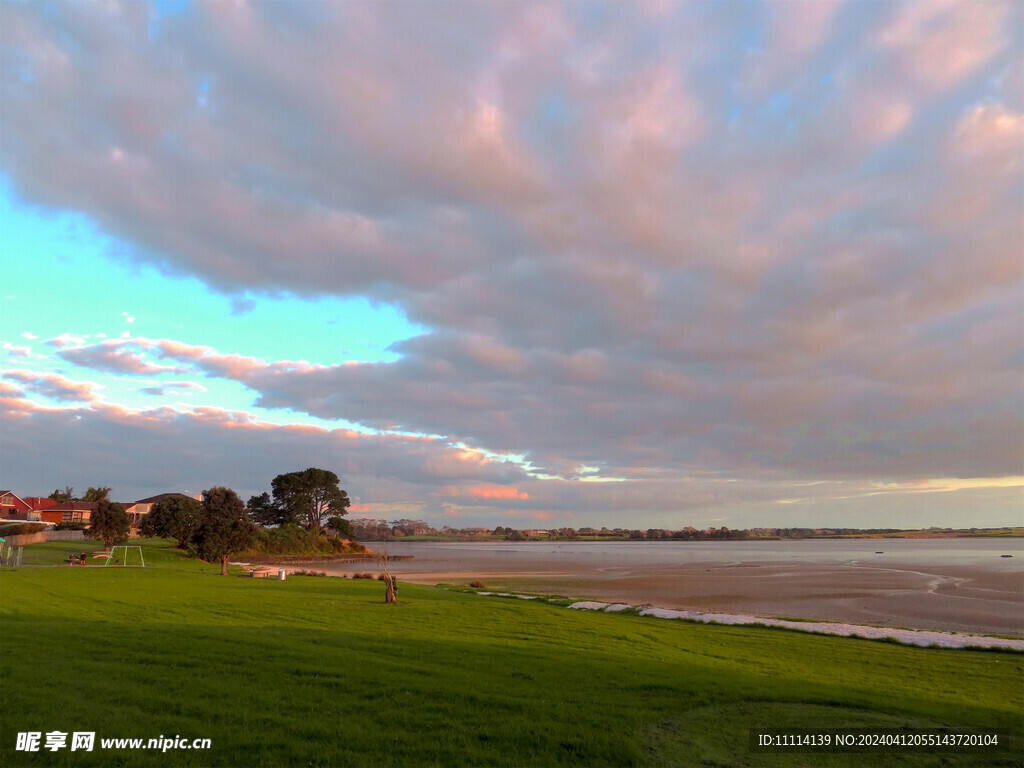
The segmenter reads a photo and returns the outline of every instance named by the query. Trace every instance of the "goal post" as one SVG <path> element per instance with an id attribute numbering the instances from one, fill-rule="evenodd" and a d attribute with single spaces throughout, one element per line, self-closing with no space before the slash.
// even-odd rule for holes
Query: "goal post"
<path id="1" fill-rule="evenodd" d="M 138 561 L 130 563 L 132 567 L 145 567 L 141 546 L 133 545 L 117 545 L 111 547 L 107 559 L 104 564 L 104 568 L 110 565 L 111 561 L 115 559 L 117 551 L 122 549 L 122 556 L 121 567 L 129 567 L 129 559 Z"/>

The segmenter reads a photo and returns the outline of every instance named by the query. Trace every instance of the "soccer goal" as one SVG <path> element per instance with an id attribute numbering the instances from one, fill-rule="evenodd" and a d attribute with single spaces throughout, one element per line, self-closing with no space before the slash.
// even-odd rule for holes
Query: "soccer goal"
<path id="1" fill-rule="evenodd" d="M 132 566 L 130 567 L 145 567 L 144 560 L 141 547 L 136 545 L 118 545 L 111 547 L 107 559 L 104 564 L 104 567 L 110 565 L 112 560 L 116 561 L 116 554 L 118 550 L 122 550 L 122 559 L 120 563 L 122 567 Z M 138 562 L 129 563 L 130 559 Z"/>

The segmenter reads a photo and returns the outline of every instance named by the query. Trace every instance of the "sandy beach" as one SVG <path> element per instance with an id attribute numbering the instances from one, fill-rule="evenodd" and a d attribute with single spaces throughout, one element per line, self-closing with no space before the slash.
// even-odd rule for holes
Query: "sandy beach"
<path id="1" fill-rule="evenodd" d="M 476 546 L 472 545 L 391 545 L 392 552 L 415 555 L 413 560 L 394 565 L 400 580 L 423 584 L 483 582 L 488 588 L 566 596 L 578 599 L 673 609 L 908 628 L 1024 637 L 1024 540 L 997 542 L 991 551 L 969 544 L 954 544 L 939 552 L 915 542 L 863 542 L 840 547 L 828 541 L 789 545 L 784 542 L 769 542 L 737 548 L 649 545 L 645 550 L 629 544 L 563 545 Z M 324 564 L 316 568 L 338 575 L 374 571 L 369 564 Z M 1014 557 L 1001 560 L 1003 550 Z M 795 545 L 800 557 L 789 555 Z"/>

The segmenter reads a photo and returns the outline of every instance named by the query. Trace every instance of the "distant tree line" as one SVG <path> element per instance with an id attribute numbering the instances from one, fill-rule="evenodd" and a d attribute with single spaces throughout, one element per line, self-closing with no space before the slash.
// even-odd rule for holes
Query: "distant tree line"
<path id="1" fill-rule="evenodd" d="M 390 521 L 373 519 L 361 519 L 351 521 L 352 531 L 354 538 L 360 541 L 388 541 L 409 536 L 430 536 L 447 535 L 454 530 L 446 527 L 439 531 L 423 520 L 403 519 Z"/>
<path id="2" fill-rule="evenodd" d="M 725 526 L 700 529 L 689 527 L 681 529 L 650 528 L 646 529 L 571 527 L 544 529 L 521 529 L 499 525 L 492 529 L 475 527 L 465 528 L 444 527 L 438 530 L 422 520 L 392 520 L 359 519 L 352 521 L 353 536 L 359 541 L 388 541 L 410 536 L 433 536 L 456 539 L 498 539 L 510 541 L 549 540 L 636 540 L 659 541 L 675 540 L 698 541 L 822 538 L 832 536 L 900 534 L 900 529 L 805 528 L 801 527 L 783 528 L 732 529 Z"/>
<path id="3" fill-rule="evenodd" d="M 357 519 L 351 522 L 355 538 L 361 541 L 388 541 L 411 536 L 433 536 L 466 539 L 501 539 L 510 541 L 545 540 L 599 539 L 664 540 L 678 539 L 689 540 L 743 539 L 756 537 L 746 530 L 723 528 L 700 530 L 689 528 L 677 531 L 661 529 L 587 528 L 520 529 L 499 525 L 492 529 L 479 527 L 455 528 L 446 526 L 438 530 L 425 521 L 404 519 L 398 520 Z"/>

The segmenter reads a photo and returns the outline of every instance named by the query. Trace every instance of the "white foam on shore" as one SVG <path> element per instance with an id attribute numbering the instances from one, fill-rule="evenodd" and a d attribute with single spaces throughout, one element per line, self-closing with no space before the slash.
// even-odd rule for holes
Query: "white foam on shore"
<path id="1" fill-rule="evenodd" d="M 484 596 L 508 597 L 526 600 L 530 600 L 537 599 L 537 596 L 524 595 L 520 594 L 506 593 L 496 592 L 483 591 L 475 593 Z"/>
<path id="2" fill-rule="evenodd" d="M 1024 640 L 1002 638 L 946 632 L 878 627 L 841 623 L 793 621 L 742 615 L 633 606 L 592 601 L 581 601 L 568 605 L 569 609 L 597 610 L 607 612 L 618 612 L 632 607 L 637 609 L 639 615 L 670 619 L 682 619 L 727 625 L 747 625 L 754 624 L 780 627 L 804 632 L 842 636 L 856 636 L 869 639 L 894 639 L 903 643 L 925 647 L 962 648 L 970 647 L 997 648 L 1006 648 L 1024 651 Z"/>

